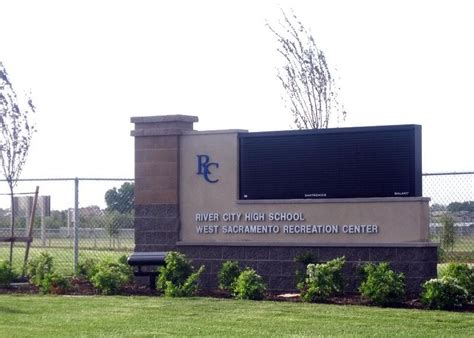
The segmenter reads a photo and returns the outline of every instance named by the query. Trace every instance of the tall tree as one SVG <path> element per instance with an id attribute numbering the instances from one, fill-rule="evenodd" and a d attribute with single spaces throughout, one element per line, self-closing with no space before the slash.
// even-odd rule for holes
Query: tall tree
<path id="1" fill-rule="evenodd" d="M 311 129 L 328 128 L 333 113 L 337 114 L 338 121 L 341 116 L 345 119 L 346 114 L 338 99 L 339 90 L 327 62 L 325 54 L 317 45 L 314 39 L 294 13 L 289 16 L 282 10 L 282 20 L 277 28 L 267 25 L 278 41 L 279 46 L 277 50 L 282 57 L 284 62 L 277 75 L 285 92 L 284 99 L 286 105 L 292 113 L 296 127 L 300 129 Z"/>
<path id="2" fill-rule="evenodd" d="M 11 234 L 12 240 L 10 244 L 10 264 L 12 263 L 13 251 L 14 226 L 15 222 L 14 188 L 25 164 L 27 157 L 32 137 L 35 129 L 29 120 L 31 114 L 35 112 L 35 107 L 30 97 L 27 97 L 23 100 L 18 97 L 13 87 L 6 70 L 1 61 L 0 63 L 0 131 L 1 135 L 0 142 L 0 160 L 1 168 L 10 189 L 11 203 Z"/>
<path id="3" fill-rule="evenodd" d="M 115 187 L 107 191 L 105 195 L 105 199 L 107 206 L 107 211 L 117 211 L 120 213 L 129 213 L 133 210 L 134 206 L 134 183 L 126 182 L 121 185 L 122 186 L 118 189 Z"/>

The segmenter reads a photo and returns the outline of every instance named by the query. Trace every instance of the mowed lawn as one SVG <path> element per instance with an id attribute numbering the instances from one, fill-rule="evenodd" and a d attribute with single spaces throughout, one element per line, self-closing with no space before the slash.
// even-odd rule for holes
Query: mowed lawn
<path id="1" fill-rule="evenodd" d="M 203 298 L 171 299 L 160 297 L 143 297 L 99 296 L 93 297 L 51 296 L 0 295 L 0 337 L 19 336 L 159 336 L 241 336 L 256 337 L 281 335 L 288 336 L 345 335 L 370 336 L 474 336 L 474 314 L 437 311 L 429 311 L 352 306 L 261 301 L 243 301 Z"/>

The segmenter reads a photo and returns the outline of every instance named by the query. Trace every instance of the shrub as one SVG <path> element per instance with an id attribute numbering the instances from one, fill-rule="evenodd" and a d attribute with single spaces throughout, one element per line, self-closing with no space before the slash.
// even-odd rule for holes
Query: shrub
<path id="1" fill-rule="evenodd" d="M 467 264 L 455 263 L 451 263 L 446 266 L 446 268 L 441 271 L 441 277 L 449 277 L 453 278 L 457 280 L 457 284 L 467 290 L 469 295 L 470 299 L 474 298 L 474 268 L 470 268 Z"/>
<path id="2" fill-rule="evenodd" d="M 101 293 L 106 294 L 114 294 L 127 283 L 130 282 L 131 278 L 129 271 L 129 267 L 119 262 L 114 261 L 109 258 L 106 258 L 99 262 L 93 270 L 93 273 L 89 279 L 93 286 L 97 288 Z"/>
<path id="3" fill-rule="evenodd" d="M 403 301 L 405 294 L 405 290 L 404 277 L 403 273 L 397 273 L 390 269 L 389 264 L 385 262 L 376 265 L 370 263 L 363 266 L 364 278 L 359 288 L 361 295 L 377 305 L 387 305 L 399 303 Z"/>
<path id="4" fill-rule="evenodd" d="M 242 271 L 236 280 L 233 287 L 233 294 L 236 299 L 246 299 L 257 300 L 262 299 L 264 294 L 265 288 L 262 277 L 256 273 L 256 271 L 250 268 L 247 268 L 243 271 Z"/>
<path id="5" fill-rule="evenodd" d="M 123 268 L 123 272 L 127 274 L 129 278 L 129 280 L 133 280 L 133 269 L 128 263 L 128 259 L 127 255 L 121 255 L 118 260 L 119 264 L 122 264 Z"/>
<path id="6" fill-rule="evenodd" d="M 54 269 L 53 258 L 52 256 L 45 252 L 41 252 L 38 256 L 30 260 L 27 267 L 27 274 L 32 284 L 38 287 L 40 287 L 43 281 L 47 275 L 52 274 Z"/>
<path id="7" fill-rule="evenodd" d="M 307 277 L 306 273 L 307 267 L 310 264 L 318 263 L 314 255 L 310 252 L 305 252 L 295 256 L 294 261 L 297 265 L 297 267 L 295 273 L 296 284 L 302 283 L 304 282 L 306 277 Z"/>
<path id="8" fill-rule="evenodd" d="M 238 262 L 234 261 L 227 261 L 223 263 L 223 264 L 218 274 L 218 283 L 220 289 L 228 291 L 232 291 L 233 285 L 239 276 L 241 272 Z"/>
<path id="9" fill-rule="evenodd" d="M 45 275 L 39 286 L 40 291 L 44 293 L 62 294 L 71 286 L 67 278 L 60 274 L 56 272 L 52 272 Z"/>
<path id="10" fill-rule="evenodd" d="M 204 271 L 204 266 L 202 266 L 195 272 L 191 273 L 182 285 L 173 284 L 170 280 L 166 282 L 166 287 L 164 291 L 165 296 L 170 297 L 188 297 L 192 295 L 197 292 L 199 283 L 199 279 L 201 275 Z"/>
<path id="11" fill-rule="evenodd" d="M 165 258 L 165 266 L 160 268 L 157 284 L 157 288 L 164 292 L 165 296 L 174 297 L 185 297 L 190 296 L 197 291 L 199 284 L 199 279 L 204 270 L 204 266 L 201 266 L 196 272 L 189 261 L 184 254 L 177 252 L 169 252 Z"/>
<path id="12" fill-rule="evenodd" d="M 69 283 L 67 279 L 62 275 L 54 271 L 54 262 L 52 256 L 45 252 L 41 252 L 40 255 L 32 259 L 28 264 L 27 270 L 27 274 L 30 278 L 30 282 L 39 288 L 41 292 L 46 293 L 62 293 L 69 287 Z"/>
<path id="13" fill-rule="evenodd" d="M 86 258 L 86 259 L 80 262 L 79 261 L 77 273 L 78 275 L 87 278 L 85 279 L 90 279 L 93 275 L 95 272 L 98 262 L 96 259 L 92 258 Z"/>
<path id="14" fill-rule="evenodd" d="M 307 267 L 307 271 L 305 281 L 299 284 L 298 287 L 300 290 L 302 299 L 307 302 L 324 301 L 330 297 L 342 292 L 344 283 L 342 275 L 342 269 L 345 262 L 345 257 L 340 257 L 321 264 L 309 264 Z"/>
<path id="15" fill-rule="evenodd" d="M 12 281 L 18 277 L 17 273 L 15 272 L 7 261 L 0 261 L 0 286 L 5 286 L 9 285 Z"/>
<path id="16" fill-rule="evenodd" d="M 468 294 L 467 290 L 457 284 L 457 280 L 450 277 L 444 277 L 440 279 L 432 279 L 424 283 L 422 287 L 423 289 L 421 296 L 422 303 L 427 307 L 431 309 L 452 309 L 464 306 L 468 301 Z"/>

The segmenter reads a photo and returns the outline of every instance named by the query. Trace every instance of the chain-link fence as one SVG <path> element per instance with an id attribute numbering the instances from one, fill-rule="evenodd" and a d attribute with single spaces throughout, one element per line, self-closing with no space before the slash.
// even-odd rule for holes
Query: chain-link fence
<path id="1" fill-rule="evenodd" d="M 460 172 L 458 173 L 435 173 L 423 175 L 423 192 L 424 196 L 431 197 L 430 210 L 430 230 L 431 240 L 440 244 L 439 257 L 441 262 L 467 262 L 474 263 L 474 172 Z"/>
<path id="2" fill-rule="evenodd" d="M 99 258 L 107 256 L 117 257 L 132 252 L 134 247 L 133 211 L 134 193 L 134 184 L 132 179 L 87 179 L 72 178 L 68 179 L 21 179 L 15 188 L 15 231 L 14 236 L 20 239 L 14 243 L 13 262 L 19 269 L 23 261 L 27 242 L 19 240 L 26 238 L 32 206 L 33 193 L 39 185 L 39 197 L 32 229 L 32 241 L 29 257 L 34 257 L 42 251 L 46 251 L 54 256 L 56 266 L 65 273 L 72 273 L 77 262 L 89 257 Z M 440 243 L 441 261 L 459 261 L 474 262 L 474 172 L 423 174 L 423 184 L 424 196 L 431 197 L 430 223 L 430 232 L 432 241 Z M 1 180 L 0 185 L 0 240 L 0 260 L 8 260 L 10 253 L 10 242 L 6 241 L 11 235 L 11 198 L 7 182 Z"/>
<path id="3" fill-rule="evenodd" d="M 11 197 L 7 182 L 0 180 L 0 260 L 10 260 L 10 239 L 14 238 L 13 265 L 20 271 L 25 255 L 30 219 L 33 203 L 33 191 L 39 186 L 39 196 L 32 231 L 32 240 L 29 258 L 34 257 L 44 250 L 54 257 L 56 267 L 65 273 L 72 273 L 78 262 L 88 257 L 99 258 L 107 256 L 118 257 L 133 251 L 134 245 L 133 213 L 134 193 L 134 184 L 132 179 L 92 179 L 72 178 L 70 179 L 25 179 L 18 181 L 14 191 L 14 207 L 15 223 L 13 237 L 11 230 Z"/>

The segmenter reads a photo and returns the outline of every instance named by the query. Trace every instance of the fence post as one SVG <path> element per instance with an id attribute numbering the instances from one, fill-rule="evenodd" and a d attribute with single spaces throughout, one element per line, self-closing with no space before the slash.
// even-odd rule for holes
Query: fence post
<path id="1" fill-rule="evenodd" d="M 74 242 L 73 246 L 74 256 L 74 260 L 73 265 L 74 273 L 77 273 L 78 262 L 79 250 L 79 215 L 79 178 L 76 177 L 74 181 L 75 182 L 74 197 L 74 232 L 73 230 L 74 236 Z"/>

